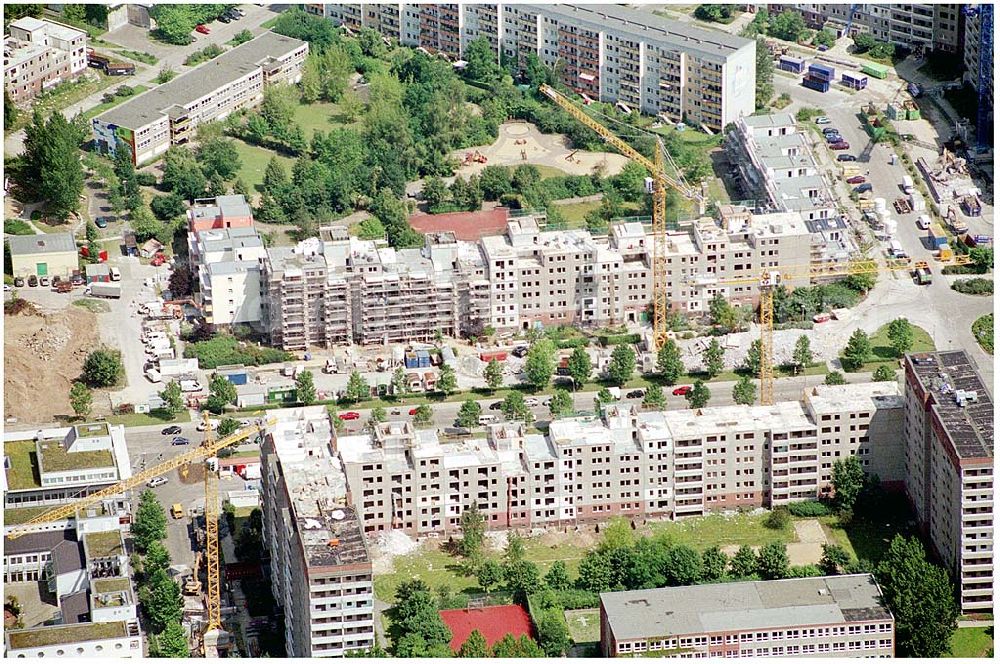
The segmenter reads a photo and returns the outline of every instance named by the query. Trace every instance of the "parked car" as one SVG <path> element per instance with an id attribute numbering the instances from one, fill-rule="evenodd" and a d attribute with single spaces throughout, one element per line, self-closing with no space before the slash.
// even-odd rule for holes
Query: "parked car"
<path id="1" fill-rule="evenodd" d="M 10 284 L 4 284 L 4 292 L 10 292 L 14 289 L 13 288 Z"/>
<path id="2" fill-rule="evenodd" d="M 246 16 L 246 13 L 242 9 L 235 7 L 231 9 L 230 8 L 230 12 L 239 18 L 242 18 Z"/>
<path id="3" fill-rule="evenodd" d="M 38 278 L 34 275 L 29 275 L 27 282 L 29 287 L 36 287 L 38 284 Z"/>
<path id="4" fill-rule="evenodd" d="M 692 387 L 687 385 L 681 386 L 674 389 L 672 393 L 675 396 L 685 396 L 691 391 Z"/>
<path id="5" fill-rule="evenodd" d="M 490 410 L 501 410 L 502 408 L 503 403 L 501 401 L 497 401 L 490 404 L 488 408 Z"/>
<path id="6" fill-rule="evenodd" d="M 226 24 L 230 23 L 232 19 L 230 17 L 228 14 L 222 14 L 216 19 L 220 22 Z"/>
<path id="7" fill-rule="evenodd" d="M 843 137 L 840 134 L 837 133 L 833 134 L 826 134 L 825 136 L 827 143 L 838 143 L 843 141 Z"/>
<path id="8" fill-rule="evenodd" d="M 813 323 L 822 323 L 827 322 L 832 319 L 830 313 L 820 313 L 813 316 Z"/>
<path id="9" fill-rule="evenodd" d="M 199 422 L 196 428 L 197 431 L 201 432 L 207 430 L 205 429 L 213 430 L 217 429 L 219 425 L 219 420 L 215 419 L 210 419 L 207 424 L 203 421 Z"/>
<path id="10" fill-rule="evenodd" d="M 831 120 L 826 116 L 820 116 L 815 119 L 815 123 L 818 125 L 830 124 Z"/>
<path id="11" fill-rule="evenodd" d="M 418 411 L 418 408 L 413 408 L 408 411 L 408 413 L 411 417 L 412 416 L 416 415 Z"/>
<path id="12" fill-rule="evenodd" d="M 22 277 L 15 277 L 14 280 L 14 286 L 18 288 L 24 287 L 25 283 L 25 279 Z"/>
<path id="13" fill-rule="evenodd" d="M 643 398 L 645 394 L 644 390 L 639 389 L 628 392 L 626 395 L 626 399 L 632 399 Z"/>
<path id="14" fill-rule="evenodd" d="M 149 488 L 155 488 L 163 485 L 168 483 L 168 479 L 162 476 L 158 476 L 153 478 L 146 483 Z"/>
<path id="15" fill-rule="evenodd" d="M 837 156 L 837 161 L 844 162 L 856 162 L 857 158 L 853 155 L 847 154 L 842 154 Z"/>
<path id="16" fill-rule="evenodd" d="M 840 141 L 842 142 L 835 143 L 829 146 L 833 150 L 845 150 L 850 149 L 849 143 L 845 141 Z"/>
<path id="17" fill-rule="evenodd" d="M 526 407 L 536 407 L 542 404 L 538 399 L 533 397 L 529 397 L 523 400 Z"/>
<path id="18" fill-rule="evenodd" d="M 43 287 L 47 287 L 49 284 L 49 277 L 47 276 L 43 276 L 39 277 L 39 285 Z"/>
<path id="19" fill-rule="evenodd" d="M 854 187 L 854 191 L 859 194 L 873 191 L 872 190 L 872 185 L 869 183 L 865 183 Z"/>
<path id="20" fill-rule="evenodd" d="M 360 413 L 352 411 L 342 413 L 338 415 L 339 419 L 346 421 L 351 421 L 360 419 Z"/>
<path id="21" fill-rule="evenodd" d="M 196 32 L 206 35 L 210 34 L 210 29 L 206 25 L 202 24 L 198 24 L 195 29 Z"/>
<path id="22" fill-rule="evenodd" d="M 172 425 L 163 429 L 161 432 L 162 435 L 176 435 L 181 433 L 182 429 L 181 427 L 176 425 Z"/>
<path id="23" fill-rule="evenodd" d="M 110 221 L 109 217 L 102 216 L 95 219 L 95 225 L 99 228 L 103 229 L 107 227 Z"/>
<path id="24" fill-rule="evenodd" d="M 178 436 L 171 440 L 171 445 L 176 446 L 186 445 L 190 444 L 190 440 L 184 437 Z"/>
<path id="25" fill-rule="evenodd" d="M 867 179 L 863 176 L 857 175 L 859 176 L 854 176 L 847 179 L 846 182 L 849 184 L 855 185 L 864 183 Z"/>
<path id="26" fill-rule="evenodd" d="M 831 134 L 838 134 L 840 133 L 838 129 L 833 127 L 825 127 L 821 130 L 824 135 Z"/>

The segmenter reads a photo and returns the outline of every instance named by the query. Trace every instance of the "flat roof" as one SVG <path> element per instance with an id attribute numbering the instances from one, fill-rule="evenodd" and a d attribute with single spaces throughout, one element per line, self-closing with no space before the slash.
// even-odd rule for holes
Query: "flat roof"
<path id="1" fill-rule="evenodd" d="M 114 622 L 80 623 L 27 629 L 7 632 L 7 638 L 11 650 L 16 650 L 118 638 L 127 637 L 126 622 Z"/>
<path id="2" fill-rule="evenodd" d="M 76 253 L 77 247 L 73 235 L 69 233 L 52 233 L 50 234 L 11 236 L 7 238 L 12 256 L 39 254 L 58 252 L 67 252 Z"/>
<path id="3" fill-rule="evenodd" d="M 247 75 L 259 67 L 266 59 L 282 57 L 303 45 L 303 41 L 268 31 L 250 41 L 238 46 L 178 77 L 138 96 L 96 117 L 95 120 L 132 129 L 140 128 L 165 115 L 172 106 L 187 104 L 206 96 L 231 82 Z"/>
<path id="4" fill-rule="evenodd" d="M 948 439 L 959 459 L 972 458 L 992 458 L 994 446 L 994 412 L 992 398 L 981 378 L 977 368 L 964 350 L 909 354 L 907 358 L 908 365 L 923 388 L 933 398 L 932 408 L 948 435 Z M 975 393 L 975 401 L 965 397 L 959 404 L 959 390 L 964 394 Z"/>
<path id="5" fill-rule="evenodd" d="M 893 620 L 890 611 L 884 606 L 880 590 L 871 574 L 712 584 L 620 592 L 601 593 L 600 598 L 607 615 L 610 628 L 616 641 L 726 631 L 778 628 L 877 620 Z"/>
<path id="6" fill-rule="evenodd" d="M 39 449 L 41 455 L 38 461 L 41 472 L 56 472 L 100 468 L 115 468 L 116 464 L 111 450 L 68 451 L 64 445 L 64 441 L 60 439 L 44 439 L 39 441 Z"/>

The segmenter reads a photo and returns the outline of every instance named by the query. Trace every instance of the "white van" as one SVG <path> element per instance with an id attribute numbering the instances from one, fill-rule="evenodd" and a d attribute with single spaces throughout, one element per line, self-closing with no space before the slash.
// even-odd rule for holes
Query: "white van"
<path id="1" fill-rule="evenodd" d="M 918 217 L 917 222 L 918 227 L 922 230 L 928 230 L 930 227 L 931 221 L 928 215 L 922 214 Z"/>
<path id="2" fill-rule="evenodd" d="M 150 382 L 155 383 L 161 383 L 162 379 L 161 373 L 155 369 L 148 369 L 145 373 L 145 375 Z"/>
<path id="3" fill-rule="evenodd" d="M 890 256 L 897 259 L 902 258 L 907 258 L 907 255 L 905 251 L 897 240 L 893 240 L 889 242 L 889 246 L 888 251 Z"/>
<path id="4" fill-rule="evenodd" d="M 194 380 L 180 380 L 180 387 L 183 392 L 197 392 L 202 390 L 202 386 L 198 381 Z"/>
<path id="5" fill-rule="evenodd" d="M 479 417 L 479 424 L 482 426 L 493 424 L 499 421 L 499 417 L 494 414 L 484 414 Z"/>
<path id="6" fill-rule="evenodd" d="M 109 269 L 110 277 L 111 281 L 121 281 L 121 273 L 118 267 L 110 267 Z"/>
<path id="7" fill-rule="evenodd" d="M 904 193 L 908 194 L 912 194 L 914 191 L 914 183 L 912 178 L 908 175 L 904 175 L 902 181 L 902 186 Z"/>

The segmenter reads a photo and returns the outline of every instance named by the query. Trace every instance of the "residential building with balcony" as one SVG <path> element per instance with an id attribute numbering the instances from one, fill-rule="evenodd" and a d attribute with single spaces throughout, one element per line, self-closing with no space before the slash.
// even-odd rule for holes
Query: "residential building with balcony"
<path id="1" fill-rule="evenodd" d="M 989 613 L 993 611 L 994 535 L 994 460 L 993 455 L 994 403 L 977 369 L 965 351 L 942 351 L 933 353 L 914 353 L 905 357 L 906 398 L 903 436 L 905 443 L 905 486 L 919 525 L 959 586 L 962 613 Z"/>
<path id="2" fill-rule="evenodd" d="M 17 104 L 25 102 L 57 84 L 73 79 L 87 69 L 87 33 L 56 22 L 25 16 L 9 24 L 9 35 L 4 38 L 4 84 L 13 102 Z"/>
<path id="3" fill-rule="evenodd" d="M 878 40 L 890 42 L 918 52 L 931 51 L 958 52 L 961 41 L 960 33 L 961 27 L 960 5 L 952 3 L 934 4 L 930 3 L 900 4 L 873 3 L 869 4 L 805 3 L 780 4 L 774 3 L 768 5 L 770 13 L 777 14 L 790 9 L 801 14 L 810 28 L 819 29 L 825 26 L 831 29 L 840 37 L 849 29 L 851 36 L 860 33 L 869 33 Z"/>
<path id="4" fill-rule="evenodd" d="M 123 144 L 131 153 L 134 164 L 142 164 L 160 155 L 173 145 L 185 144 L 191 139 L 197 126 L 210 121 L 222 120 L 237 110 L 253 107 L 262 102 L 265 85 L 299 82 L 308 49 L 308 43 L 268 31 L 252 40 L 238 46 L 184 74 L 137 96 L 92 119 L 92 129 L 98 149 L 112 154 Z"/>
<path id="5" fill-rule="evenodd" d="M 374 643 L 374 597 L 372 581 L 372 565 L 359 518 L 350 504 L 348 487 L 340 461 L 331 449 L 333 431 L 325 406 L 269 411 L 277 421 L 269 430 L 261 446 L 263 525 L 265 541 L 269 547 L 272 591 L 284 615 L 286 652 L 289 657 L 341 657 L 351 651 L 369 649 Z"/>
<path id="6" fill-rule="evenodd" d="M 895 650 L 895 619 L 885 605 L 881 590 L 871 574 L 711 584 L 606 593 L 600 594 L 600 646 L 603 657 L 727 658 L 746 657 L 893 657 Z"/>
<path id="7" fill-rule="evenodd" d="M 208 324 L 219 326 L 230 326 L 236 324 L 248 324 L 258 327 L 261 321 L 261 264 L 266 255 L 263 241 L 252 226 L 206 230 L 189 233 L 189 259 L 192 271 L 197 277 L 198 288 L 194 295 L 195 302 Z"/>

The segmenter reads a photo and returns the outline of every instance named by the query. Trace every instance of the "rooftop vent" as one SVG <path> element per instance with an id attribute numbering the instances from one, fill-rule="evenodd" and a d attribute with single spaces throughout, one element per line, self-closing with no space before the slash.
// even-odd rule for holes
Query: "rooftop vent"
<path id="1" fill-rule="evenodd" d="M 330 516 L 335 520 L 342 520 L 347 516 L 343 510 L 334 510 Z"/>
<path id="2" fill-rule="evenodd" d="M 308 518 L 304 520 L 304 529 L 309 530 L 320 529 L 324 525 L 319 521 L 314 519 Z"/>

